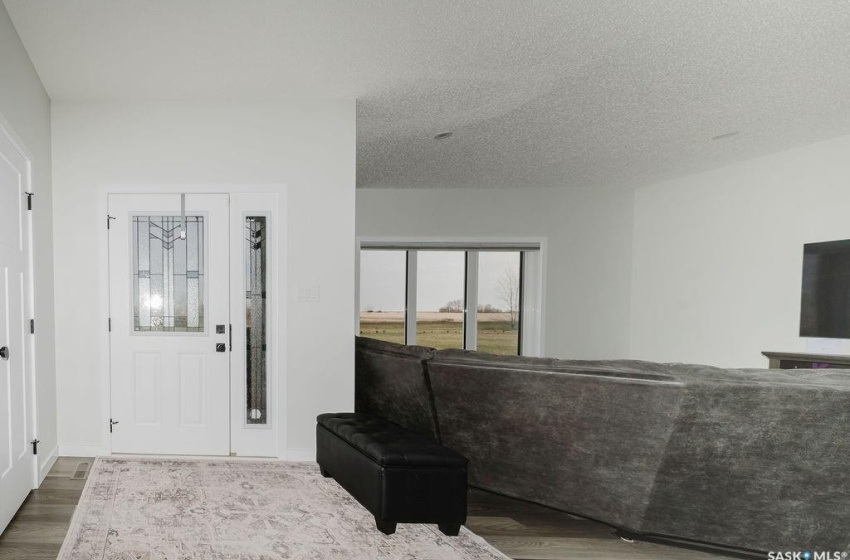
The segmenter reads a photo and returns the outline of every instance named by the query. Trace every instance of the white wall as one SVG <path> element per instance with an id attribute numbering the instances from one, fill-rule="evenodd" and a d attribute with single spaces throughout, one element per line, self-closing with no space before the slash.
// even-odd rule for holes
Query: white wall
<path id="1" fill-rule="evenodd" d="M 57 443 L 56 422 L 56 387 L 54 325 L 54 295 L 52 211 L 50 101 L 2 3 L 0 3 L 0 114 L 10 127 L 31 158 L 34 188 L 38 196 L 34 197 L 35 315 L 37 326 L 36 345 L 36 388 L 38 403 L 38 436 L 40 440 L 39 467 L 43 476 L 56 452 Z"/>
<path id="2" fill-rule="evenodd" d="M 57 350 L 63 358 L 58 364 L 60 446 L 65 453 L 98 453 L 108 449 L 104 402 L 108 396 L 101 386 L 108 364 L 104 359 L 107 342 L 105 301 L 105 191 L 114 186 L 160 186 L 178 193 L 181 185 L 234 185 L 285 184 L 289 246 L 286 266 L 288 271 L 287 320 L 286 359 L 288 379 L 286 406 L 288 457 L 308 458 L 314 446 L 315 416 L 321 412 L 353 409 L 353 322 L 355 134 L 355 101 L 306 101 L 237 103 L 189 102 L 114 103 L 106 102 L 57 102 L 53 104 L 54 201 L 57 286 Z M 320 303 L 295 302 L 298 285 L 320 285 Z"/>
<path id="3" fill-rule="evenodd" d="M 764 350 L 790 351 L 825 350 L 834 353 L 850 353 L 849 341 L 828 342 L 798 337 L 803 243 L 850 238 L 850 135 L 707 172 L 638 189 L 635 196 L 631 345 L 632 357 L 662 361 L 681 361 L 740 367 L 767 367 L 767 360 L 759 354 Z"/>
<path id="4" fill-rule="evenodd" d="M 536 189 L 496 190 L 448 190 L 358 189 L 357 194 L 357 236 L 362 237 L 422 237 L 427 238 L 512 237 L 547 237 L 547 269 L 544 323 L 544 354 L 549 356 L 587 359 L 626 357 L 629 343 L 629 311 L 633 196 L 630 192 Z"/>

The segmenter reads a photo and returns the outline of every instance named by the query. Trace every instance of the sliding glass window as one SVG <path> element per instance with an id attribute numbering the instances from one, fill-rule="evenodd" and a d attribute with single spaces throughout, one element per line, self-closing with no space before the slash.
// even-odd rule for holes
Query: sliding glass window
<path id="1" fill-rule="evenodd" d="M 363 250 L 360 255 L 360 269 L 359 314 L 360 336 L 401 344 L 405 344 L 406 272 L 406 251 Z"/>
<path id="2" fill-rule="evenodd" d="M 464 349 L 465 291 L 465 253 L 461 251 L 422 251 L 417 255 L 416 310 L 416 344 L 439 349 L 455 348 Z"/>
<path id="3" fill-rule="evenodd" d="M 520 354 L 520 323 L 521 315 L 520 296 L 521 290 L 520 275 L 521 252 L 481 252 L 478 256 L 478 262 L 477 341 L 477 350 L 496 354 L 515 355 Z"/>
<path id="4" fill-rule="evenodd" d="M 359 336 L 405 344 L 415 344 L 440 349 L 459 348 L 506 355 L 536 355 L 539 350 L 539 289 L 524 290 L 528 284 L 540 286 L 540 244 L 499 245 L 495 247 L 416 243 L 412 245 L 365 243 L 360 253 L 359 288 Z"/>

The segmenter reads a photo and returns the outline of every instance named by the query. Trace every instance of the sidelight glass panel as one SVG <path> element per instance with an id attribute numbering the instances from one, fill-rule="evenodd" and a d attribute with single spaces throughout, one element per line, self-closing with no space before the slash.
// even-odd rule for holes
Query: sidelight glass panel
<path id="1" fill-rule="evenodd" d="M 417 310 L 416 317 L 417 333 L 416 344 L 440 349 L 464 347 L 465 257 L 465 251 L 419 251 L 417 258 Z"/>
<path id="2" fill-rule="evenodd" d="M 200 216 L 186 216 L 185 226 L 180 216 L 134 216 L 132 223 L 133 259 L 134 331 L 139 332 L 204 332 L 204 218 Z M 185 230 L 185 237 L 180 234 Z"/>
<path id="3" fill-rule="evenodd" d="M 513 355 L 519 354 L 520 312 L 520 252 L 490 252 L 479 252 L 478 265 L 477 350 L 496 354 Z"/>
<path id="4" fill-rule="evenodd" d="M 405 343 L 406 274 L 406 251 L 362 250 L 360 256 L 360 336 L 401 344 Z"/>
<path id="5" fill-rule="evenodd" d="M 245 221 L 245 247 L 246 325 L 247 400 L 246 419 L 249 425 L 264 425 L 268 423 L 267 342 L 267 221 L 265 217 L 249 217 Z"/>

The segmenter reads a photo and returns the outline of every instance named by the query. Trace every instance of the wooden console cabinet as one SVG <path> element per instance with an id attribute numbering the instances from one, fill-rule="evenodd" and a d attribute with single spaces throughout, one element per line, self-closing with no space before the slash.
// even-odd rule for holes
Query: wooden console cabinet
<path id="1" fill-rule="evenodd" d="M 774 369 L 816 369 L 827 368 L 850 369 L 850 356 L 836 355 L 773 352 L 765 351 L 761 353 L 769 359 L 769 368 Z"/>

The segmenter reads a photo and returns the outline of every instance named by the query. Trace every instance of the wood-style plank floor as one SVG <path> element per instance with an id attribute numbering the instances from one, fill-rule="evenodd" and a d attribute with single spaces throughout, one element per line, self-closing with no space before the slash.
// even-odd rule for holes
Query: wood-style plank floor
<path id="1" fill-rule="evenodd" d="M 614 535 L 614 529 L 606 525 L 535 505 L 473 489 L 470 495 L 469 517 L 467 527 L 484 538 L 510 558 L 526 560 L 706 560 L 722 556 L 670 546 L 643 542 L 628 543 Z M 31 493 L 0 539 L 0 560 L 54 560 L 57 556 L 86 481 L 70 479 L 80 462 L 92 462 L 90 458 L 63 457 L 58 460 L 39 489 Z"/>
<path id="2" fill-rule="evenodd" d="M 32 491 L 0 538 L 0 559 L 29 560 L 55 560 L 58 554 L 86 481 L 70 479 L 80 462 L 91 463 L 92 459 L 84 458 L 63 457 L 58 459 L 39 489 Z"/>

